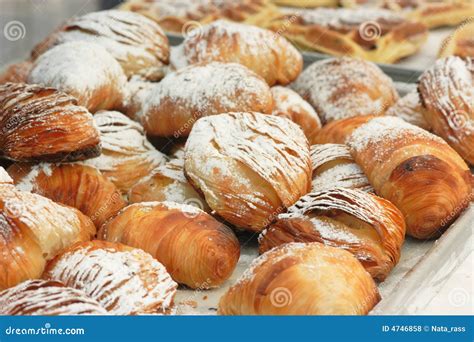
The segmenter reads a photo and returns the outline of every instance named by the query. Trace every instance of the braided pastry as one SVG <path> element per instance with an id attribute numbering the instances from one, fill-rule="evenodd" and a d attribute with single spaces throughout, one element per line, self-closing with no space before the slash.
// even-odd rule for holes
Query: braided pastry
<path id="1" fill-rule="evenodd" d="M 474 58 L 474 12 L 473 16 L 469 19 L 460 24 L 458 28 L 444 40 L 441 46 L 439 53 L 439 57 L 445 57 L 453 55 L 463 58 L 469 57 Z"/>
<path id="2" fill-rule="evenodd" d="M 23 61 L 25 62 L 20 62 L 8 66 L 0 76 L 0 84 L 12 82 L 10 83 L 26 83 L 29 74 L 33 65 L 32 61 Z"/>

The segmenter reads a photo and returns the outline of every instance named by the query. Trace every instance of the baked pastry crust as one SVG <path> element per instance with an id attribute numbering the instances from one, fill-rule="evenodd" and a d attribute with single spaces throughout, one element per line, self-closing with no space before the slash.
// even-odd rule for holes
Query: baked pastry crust
<path id="1" fill-rule="evenodd" d="M 398 117 L 409 123 L 424 129 L 431 132 L 431 125 L 427 121 L 424 116 L 424 109 L 420 97 L 418 90 L 414 90 L 401 98 L 392 106 L 386 111 L 386 116 L 393 116 Z"/>
<path id="2" fill-rule="evenodd" d="M 7 83 L 26 83 L 28 76 L 33 65 L 32 61 L 27 60 L 22 62 L 12 64 L 8 66 L 0 76 L 0 84 Z"/>
<path id="3" fill-rule="evenodd" d="M 454 32 L 447 37 L 443 42 L 440 49 L 439 53 L 439 57 L 445 57 L 453 55 L 460 57 L 465 58 L 469 57 L 474 58 L 474 12 L 472 17 L 459 25 Z"/>
<path id="4" fill-rule="evenodd" d="M 322 127 L 322 129 L 318 131 L 315 137 L 315 144 L 345 144 L 347 138 L 355 129 L 368 122 L 372 119 L 376 117 L 372 115 L 367 115 L 361 116 L 352 117 L 345 119 L 337 120 L 330 122 Z"/>

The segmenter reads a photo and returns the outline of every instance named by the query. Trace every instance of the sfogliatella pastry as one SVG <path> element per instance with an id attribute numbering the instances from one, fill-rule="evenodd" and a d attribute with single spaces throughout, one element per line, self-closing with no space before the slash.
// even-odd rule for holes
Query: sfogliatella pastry
<path id="1" fill-rule="evenodd" d="M 272 113 L 274 115 L 284 117 L 298 124 L 305 134 L 311 145 L 314 136 L 321 127 L 321 122 L 318 115 L 311 105 L 302 98 L 295 92 L 289 88 L 278 86 L 271 87 L 274 105 Z"/>
<path id="2" fill-rule="evenodd" d="M 439 53 L 439 57 L 445 57 L 453 55 L 465 58 L 469 57 L 474 58 L 474 13 L 472 17 L 460 24 L 458 28 L 444 40 L 441 46 Z"/>
<path id="3" fill-rule="evenodd" d="M 120 192 L 111 181 L 110 181 L 94 167 L 76 163 L 54 164 L 43 163 L 35 165 L 16 163 L 8 168 L 8 172 L 13 178 L 18 189 L 39 194 L 52 200 L 69 206 L 74 207 L 90 218 L 98 229 L 108 219 L 117 213 L 121 208 L 125 207 L 126 203 Z"/>
<path id="4" fill-rule="evenodd" d="M 339 248 L 331 247 L 318 243 L 290 243 L 285 245 L 276 247 L 257 258 L 241 277 L 220 299 L 218 313 L 225 315 L 366 315 L 381 298 L 373 280 L 360 263 L 352 254 Z"/>
<path id="5" fill-rule="evenodd" d="M 35 47 L 32 52 L 32 57 L 36 58 L 54 46 L 73 41 L 84 41 L 88 43 L 95 43 L 105 48 L 120 64 L 128 78 L 136 76 L 151 80 L 160 80 L 163 75 L 163 66 L 168 64 L 169 58 L 169 46 L 168 41 L 163 31 L 158 24 L 142 15 L 124 11 L 108 10 L 88 14 L 70 19 Z"/>
<path id="6" fill-rule="evenodd" d="M 140 80 L 130 80 L 126 86 L 124 102 L 123 101 L 122 107 L 119 111 L 125 114 L 134 121 L 141 122 L 142 107 L 145 103 L 146 99 L 149 95 L 152 90 L 156 85 L 156 82 L 151 82 Z"/>
<path id="7" fill-rule="evenodd" d="M 64 286 L 62 283 L 54 281 L 36 280 L 28 280 L 16 286 L 0 292 L 0 315 L 45 316 L 72 315 L 107 315 L 107 311 L 96 301 L 89 297 L 81 291 Z"/>
<path id="8" fill-rule="evenodd" d="M 109 312 L 116 315 L 162 314 L 168 312 L 172 307 L 177 285 L 171 278 L 164 266 L 157 261 L 150 255 L 139 249 L 126 246 L 121 244 L 102 241 L 90 241 L 75 245 L 65 250 L 48 264 L 43 275 L 43 279 L 60 281 L 69 287 L 81 290 L 94 299 Z"/>
<path id="9" fill-rule="evenodd" d="M 266 113 L 271 113 L 273 103 L 270 89 L 263 79 L 245 67 L 235 63 L 228 63 L 212 62 L 187 67 L 176 72 L 168 75 L 150 91 L 142 106 L 142 111 L 139 115 L 147 134 L 162 137 L 179 137 L 188 135 L 195 121 L 201 117 L 235 111 L 254 111 Z"/>
<path id="10" fill-rule="evenodd" d="M 420 96 L 418 90 L 414 90 L 401 98 L 392 106 L 386 111 L 386 116 L 393 116 L 398 117 L 409 123 L 429 131 L 432 129 L 430 125 L 425 118 L 423 113 L 424 109 L 421 102 Z"/>
<path id="11" fill-rule="evenodd" d="M 452 56 L 437 61 L 434 66 L 424 72 L 420 78 L 419 85 L 419 90 L 423 105 L 425 118 L 432 127 L 433 131 L 444 139 L 470 164 L 474 166 L 474 58 L 470 58 L 462 59 L 458 57 Z"/>
<path id="12" fill-rule="evenodd" d="M 99 133 L 94 125 L 92 115 L 83 107 L 78 106 L 76 100 L 72 97 L 55 89 L 36 85 L 28 85 L 20 83 L 7 83 L 0 86 L 0 128 L 2 132 L 0 136 L 0 150 L 3 157 L 9 159 L 19 161 L 69 161 L 82 160 L 100 155 L 100 146 Z"/>
<path id="13" fill-rule="evenodd" d="M 317 192 L 337 188 L 341 188 L 358 189 L 367 192 L 375 192 L 367 178 L 359 166 L 355 162 L 351 155 L 348 146 L 341 144 L 321 144 L 311 146 L 311 154 L 313 173 L 311 192 Z"/>
<path id="14" fill-rule="evenodd" d="M 152 255 L 163 264 L 176 282 L 186 285 L 191 288 L 207 289 L 217 287 L 230 277 L 236 265 L 240 255 L 240 247 L 237 239 L 231 229 L 196 207 L 172 202 L 144 202 L 131 205 L 122 210 L 117 216 L 105 224 L 98 233 L 98 237 L 113 242 L 120 242 L 130 246 L 142 249 Z"/>
<path id="15" fill-rule="evenodd" d="M 312 193 L 304 196 L 293 206 L 288 209 L 288 213 L 280 214 L 275 223 L 262 233 L 259 239 L 259 252 L 263 253 L 277 246 L 292 242 L 319 242 L 329 246 L 341 248 L 350 252 L 356 257 L 375 280 L 383 281 L 399 261 L 401 248 L 405 237 L 405 223 L 402 213 L 390 202 L 377 196 L 358 190 L 339 188 L 334 188 L 330 190 Z"/>
<path id="16" fill-rule="evenodd" d="M 196 122 L 187 141 L 185 149 L 185 174 L 195 188 L 202 192 L 209 206 L 227 221 L 237 226 L 254 231 L 260 231 L 272 222 L 276 215 L 295 203 L 297 199 L 309 191 L 311 184 L 311 163 L 308 142 L 300 128 L 289 120 L 275 116 L 248 112 L 250 113 L 229 113 L 202 118 Z"/>
<path id="17" fill-rule="evenodd" d="M 199 29 L 199 34 L 191 34 L 185 37 L 184 42 L 172 52 L 172 64 L 176 67 L 181 67 L 192 64 L 215 61 L 242 64 L 263 78 L 271 86 L 277 84 L 285 85 L 293 81 L 300 74 L 303 64 L 302 56 L 295 47 L 280 35 L 276 34 L 271 31 L 253 26 L 235 23 L 223 20 L 218 20 Z"/>
<path id="18" fill-rule="evenodd" d="M 77 242 L 90 240 L 97 232 L 91 220 L 77 210 L 56 203 L 44 197 L 19 190 L 6 179 L 0 186 L 0 220 L 1 224 L 0 235 L 0 249 L 2 253 L 0 260 L 0 290 L 14 286 L 28 279 L 38 278 L 42 273 L 47 260 L 52 258 L 63 249 Z"/>
<path id="19" fill-rule="evenodd" d="M 120 107 L 124 99 L 124 91 L 126 83 L 126 77 L 120 65 L 106 49 L 94 43 L 83 41 L 74 41 L 53 47 L 37 59 L 28 77 L 28 83 L 40 84 L 53 87 L 74 97 L 78 100 L 78 104 L 85 107 L 93 113 L 99 110 L 116 109 Z"/>
<path id="20" fill-rule="evenodd" d="M 147 139 L 142 126 L 138 123 L 130 119 L 125 115 L 115 111 L 103 111 L 94 115 L 94 120 L 100 132 L 100 136 L 102 147 L 102 153 L 99 157 L 87 160 L 83 163 L 96 167 L 120 189 L 123 193 L 127 193 L 131 187 L 144 177 L 148 176 L 150 172 L 158 166 L 165 163 L 167 159 L 165 155 L 155 149 Z"/>
<path id="21" fill-rule="evenodd" d="M 7 67 L 0 75 L 0 84 L 12 82 L 10 83 L 26 83 L 28 76 L 33 65 L 32 61 L 27 60 L 22 62 L 12 64 Z"/>
<path id="22" fill-rule="evenodd" d="M 363 115 L 383 115 L 389 107 L 393 105 L 398 99 L 398 95 L 390 78 L 382 72 L 378 66 L 370 62 L 346 57 L 318 61 L 306 68 L 300 76 L 292 85 L 294 90 L 314 107 L 324 124 L 334 120 Z"/>

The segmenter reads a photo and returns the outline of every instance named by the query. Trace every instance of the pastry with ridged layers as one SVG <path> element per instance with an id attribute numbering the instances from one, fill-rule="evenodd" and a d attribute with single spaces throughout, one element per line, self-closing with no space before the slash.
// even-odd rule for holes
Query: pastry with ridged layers
<path id="1" fill-rule="evenodd" d="M 431 126 L 425 118 L 423 113 L 424 109 L 422 104 L 418 90 L 415 89 L 414 91 L 410 92 L 401 98 L 392 106 L 384 113 L 388 116 L 393 116 L 398 117 L 409 123 L 429 131 L 431 130 Z"/>
<path id="2" fill-rule="evenodd" d="M 126 246 L 122 244 L 96 240 L 77 244 L 62 251 L 56 258 L 49 262 L 43 275 L 43 279 L 59 281 L 68 286 L 82 291 L 95 300 L 111 314 L 118 315 L 163 314 L 168 313 L 172 307 L 177 285 L 171 278 L 164 266 L 157 261 L 150 255 L 139 249 Z"/>
<path id="3" fill-rule="evenodd" d="M 254 231 L 260 231 L 272 222 L 277 214 L 284 211 L 310 190 L 311 182 L 311 162 L 308 142 L 300 128 L 294 123 L 287 119 L 275 116 L 251 112 L 247 113 L 235 112 L 201 118 L 194 125 L 185 147 L 185 173 L 192 185 L 202 193 L 211 209 L 227 221 L 239 227 Z"/>
<path id="4" fill-rule="evenodd" d="M 0 84 L 7 83 L 26 83 L 28 76 L 33 65 L 32 61 L 26 60 L 26 61 L 15 63 L 10 65 L 4 69 L 0 76 Z"/>
<path id="5" fill-rule="evenodd" d="M 314 242 L 312 243 L 291 243 L 276 247 L 257 258 L 238 280 L 219 300 L 218 313 L 224 315 L 366 315 L 380 299 L 379 292 L 373 280 L 357 259 L 350 253 L 341 249 Z"/>

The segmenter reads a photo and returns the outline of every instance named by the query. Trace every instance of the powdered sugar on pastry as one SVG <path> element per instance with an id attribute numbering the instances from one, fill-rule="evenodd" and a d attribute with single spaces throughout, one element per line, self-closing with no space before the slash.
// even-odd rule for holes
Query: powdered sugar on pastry
<path id="1" fill-rule="evenodd" d="M 334 166 L 334 167 L 323 172 L 314 178 L 312 182 L 312 192 L 332 189 L 337 187 L 344 188 L 359 189 L 364 191 L 373 192 L 373 189 L 370 185 L 367 178 L 359 166 L 354 163 L 342 164 Z"/>
<path id="2" fill-rule="evenodd" d="M 424 117 L 422 112 L 423 110 L 418 91 L 415 89 L 400 99 L 391 107 L 387 110 L 386 115 L 398 117 L 402 119 L 407 122 L 427 130 L 431 127 Z"/>
<path id="3" fill-rule="evenodd" d="M 340 159 L 351 161 L 353 161 L 350 151 L 346 145 L 338 144 L 319 144 L 315 145 L 312 145 L 310 149 L 313 169 L 314 172 L 320 167 L 325 164 L 332 161 Z"/>

